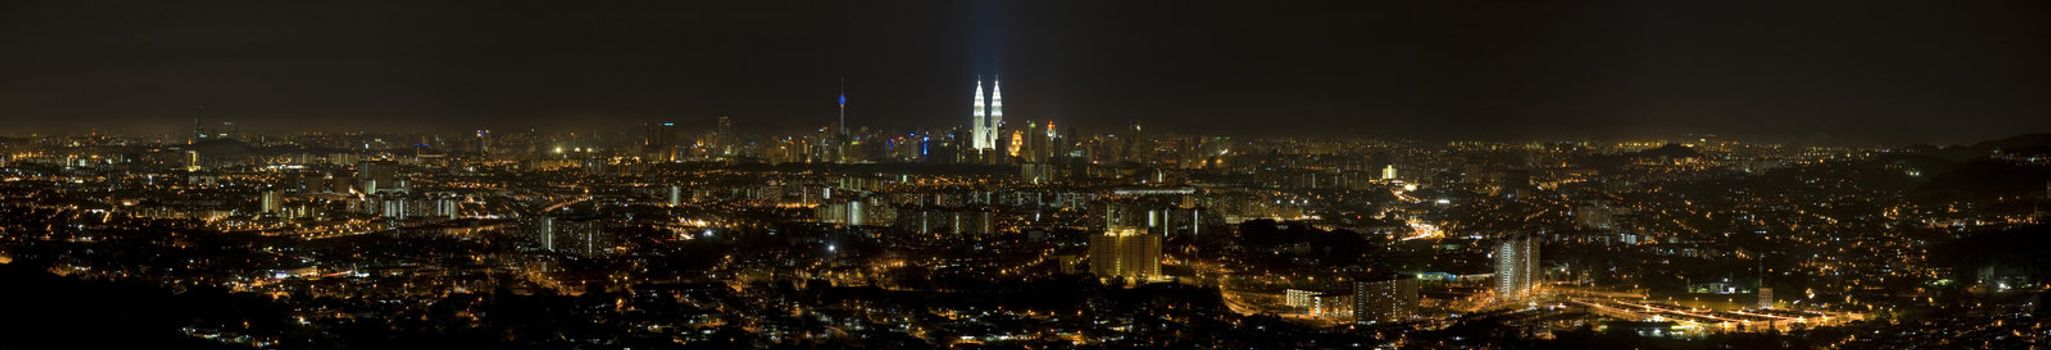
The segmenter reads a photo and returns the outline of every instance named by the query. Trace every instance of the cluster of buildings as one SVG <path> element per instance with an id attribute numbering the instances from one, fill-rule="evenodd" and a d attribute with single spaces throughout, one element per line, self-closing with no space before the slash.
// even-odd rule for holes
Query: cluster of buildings
<path id="1" fill-rule="evenodd" d="M 336 303 L 287 305 L 308 323 L 333 326 L 424 313 L 440 301 L 500 291 L 528 296 L 610 295 L 609 303 L 571 308 L 598 333 L 699 342 L 720 334 L 789 346 L 848 339 L 952 346 L 969 343 L 1170 345 L 1178 334 L 1234 331 L 1279 314 L 1305 347 L 1395 339 L 1453 344 L 1470 335 L 1431 333 L 1485 318 L 1533 340 L 1584 326 L 1687 335 L 1846 326 L 1936 303 L 1938 289 L 1961 284 L 2002 291 L 2045 288 L 2011 268 L 1990 266 L 1970 282 L 1930 256 L 1933 245 L 1981 229 L 2042 223 L 2041 194 L 1936 202 L 1917 202 L 1902 188 L 1947 169 L 1902 159 L 1899 149 L 1750 144 L 1704 136 L 1681 140 L 1433 143 L 1397 140 L 1232 137 L 1143 132 L 1139 125 L 1091 134 L 1045 122 L 1006 123 L 1000 83 L 976 81 L 969 124 L 950 128 L 885 131 L 847 126 L 847 98 L 839 99 L 840 121 L 816 130 L 783 135 L 741 132 L 727 116 L 700 126 L 666 122 L 596 131 L 498 129 L 463 132 L 248 134 L 228 124 L 177 135 L 36 135 L 0 139 L 0 263 L 34 264 L 75 276 L 215 287 L 274 296 L 330 296 Z M 2041 167 L 2031 157 L 2007 154 L 1985 160 Z M 733 310 L 794 310 L 769 316 Z M 226 241 L 219 251 L 190 248 Z"/>

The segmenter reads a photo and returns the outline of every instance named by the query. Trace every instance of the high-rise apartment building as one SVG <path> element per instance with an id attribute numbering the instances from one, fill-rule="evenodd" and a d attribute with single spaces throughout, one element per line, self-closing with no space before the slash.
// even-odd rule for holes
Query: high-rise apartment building
<path id="1" fill-rule="evenodd" d="M 1141 283 L 1160 280 L 1161 236 L 1147 233 L 1136 229 L 1127 228 L 1108 231 L 1103 234 L 1091 236 L 1089 244 L 1091 271 L 1101 278 L 1121 277 L 1133 283 Z"/>
<path id="2" fill-rule="evenodd" d="M 1419 299 L 1419 283 L 1416 279 L 1398 276 L 1392 279 L 1376 281 L 1362 281 L 1354 283 L 1353 298 L 1354 306 L 1353 310 L 1356 323 L 1366 323 L 1395 322 L 1410 318 L 1415 315 Z"/>
<path id="3" fill-rule="evenodd" d="M 1505 240 L 1497 245 L 1494 252 L 1496 271 L 1496 291 L 1498 296 L 1511 300 L 1521 299 L 1530 296 L 1542 278 L 1538 265 L 1539 259 L 1539 240 L 1533 236 L 1516 236 Z"/>

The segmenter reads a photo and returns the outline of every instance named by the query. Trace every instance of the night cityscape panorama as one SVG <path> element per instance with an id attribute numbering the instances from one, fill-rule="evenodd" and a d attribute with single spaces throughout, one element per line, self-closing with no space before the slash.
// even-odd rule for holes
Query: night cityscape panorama
<path id="1" fill-rule="evenodd" d="M 1210 348 L 1225 349 L 2030 349 L 2051 347 L 2051 225 L 2051 3 L 2039 1 L 1911 1 L 1541 2 L 1507 1 L 870 1 L 600 2 L 32 1 L 0 2 L 0 349 L 926 349 Z"/>

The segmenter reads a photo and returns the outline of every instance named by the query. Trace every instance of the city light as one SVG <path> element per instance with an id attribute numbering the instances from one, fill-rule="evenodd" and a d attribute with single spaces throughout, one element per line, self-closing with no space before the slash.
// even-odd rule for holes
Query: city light
<path id="1" fill-rule="evenodd" d="M 0 10 L 0 289 L 0 349 L 380 349 L 429 347 L 459 349 L 1506 349 L 2026 349 L 2051 348 L 2051 132 L 2051 10 L 2026 2 L 1491 2 L 971 1 L 926 3 L 576 2 L 482 7 L 434 2 L 229 2 L 175 4 L 34 2 Z"/>

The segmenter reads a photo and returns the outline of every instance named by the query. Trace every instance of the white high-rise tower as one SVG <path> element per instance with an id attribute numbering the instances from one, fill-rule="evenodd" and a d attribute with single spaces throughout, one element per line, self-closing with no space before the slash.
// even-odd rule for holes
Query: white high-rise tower
<path id="1" fill-rule="evenodd" d="M 1496 285 L 1497 295 L 1505 300 L 1522 300 L 1532 294 L 1534 288 L 1540 285 L 1542 278 L 1539 262 L 1539 240 L 1533 236 L 1518 236 L 1505 240 L 1497 245 L 1494 255 L 1496 271 Z"/>
<path id="2" fill-rule="evenodd" d="M 995 130 L 988 124 L 989 114 L 989 109 L 986 103 L 983 87 L 979 77 L 976 82 L 971 124 L 972 130 L 972 148 L 981 151 L 995 151 Z"/>
<path id="3" fill-rule="evenodd" d="M 985 122 L 989 135 L 987 139 L 991 141 L 988 148 L 993 149 L 997 148 L 997 142 L 1002 139 L 1003 107 L 1001 93 L 1001 79 L 997 79 L 993 77 L 989 112 Z"/>

